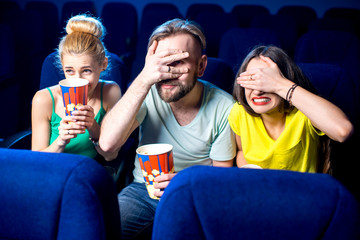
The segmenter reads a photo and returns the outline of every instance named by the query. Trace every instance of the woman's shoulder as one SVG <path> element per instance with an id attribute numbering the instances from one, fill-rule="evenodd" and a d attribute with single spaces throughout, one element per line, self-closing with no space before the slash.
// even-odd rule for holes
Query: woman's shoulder
<path id="1" fill-rule="evenodd" d="M 33 114 L 47 116 L 48 118 L 50 117 L 53 110 L 53 100 L 52 94 L 56 99 L 59 89 L 55 86 L 47 88 L 43 89 L 42 89 L 36 92 L 33 98 L 32 103 Z M 49 90 L 51 91 L 52 95 L 50 94 Z"/>
<path id="2" fill-rule="evenodd" d="M 45 103 L 52 102 L 52 97 L 56 96 L 58 91 L 59 86 L 57 85 L 50 87 L 39 90 L 36 92 L 33 98 L 33 104 L 36 103 Z"/>
<path id="3" fill-rule="evenodd" d="M 112 90 L 116 90 L 120 91 L 120 87 L 119 86 L 115 81 L 103 80 L 99 80 L 99 83 L 104 86 L 103 87 L 104 92 L 106 89 L 107 91 Z"/>
<path id="4" fill-rule="evenodd" d="M 103 83 L 103 100 L 105 104 L 105 105 L 109 105 L 112 107 L 121 97 L 121 90 L 119 86 L 116 82 L 112 81 L 99 80 L 101 81 L 99 81 L 102 85 Z"/>

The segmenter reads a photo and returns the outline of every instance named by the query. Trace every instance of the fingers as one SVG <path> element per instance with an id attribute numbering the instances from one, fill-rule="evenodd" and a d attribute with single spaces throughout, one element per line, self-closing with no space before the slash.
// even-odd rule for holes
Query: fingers
<path id="1" fill-rule="evenodd" d="M 253 71 L 247 71 L 249 72 L 245 72 L 241 73 L 237 79 L 237 83 L 240 83 L 242 81 L 254 81 L 258 79 L 260 74 Z"/>
<path id="2" fill-rule="evenodd" d="M 148 51 L 148 55 L 154 55 L 157 47 L 158 43 L 155 39 L 149 48 Z"/>
<path id="3" fill-rule="evenodd" d="M 260 55 L 261 60 L 262 60 L 270 66 L 268 67 L 275 67 L 278 65 L 276 63 L 271 60 L 271 58 Z"/>
<path id="4" fill-rule="evenodd" d="M 164 192 L 163 190 L 157 191 L 157 190 L 153 192 L 155 193 L 153 193 L 155 197 L 161 198 Z"/>
<path id="5" fill-rule="evenodd" d="M 154 181 L 156 182 L 169 181 L 177 174 L 175 173 L 170 173 L 168 174 L 163 174 L 156 177 L 155 177 Z"/>
<path id="6" fill-rule="evenodd" d="M 72 119 L 75 120 L 78 125 L 85 126 L 91 126 L 93 122 L 95 117 L 94 110 L 91 106 L 87 105 L 82 105 L 84 106 L 80 106 L 77 111 L 72 112 Z"/>
<path id="7" fill-rule="evenodd" d="M 172 173 L 174 174 L 164 174 L 157 176 L 154 180 L 155 184 L 154 182 L 154 187 L 158 189 L 165 189 L 167 187 L 171 180 L 176 174 L 177 173 Z"/>
<path id="8" fill-rule="evenodd" d="M 68 117 L 64 117 L 60 122 L 59 130 L 59 134 L 62 135 L 67 138 L 69 137 L 71 138 L 76 137 L 77 134 L 81 134 L 85 133 L 85 127 L 78 124 L 77 122 L 73 121 L 71 117 L 67 116 Z"/>

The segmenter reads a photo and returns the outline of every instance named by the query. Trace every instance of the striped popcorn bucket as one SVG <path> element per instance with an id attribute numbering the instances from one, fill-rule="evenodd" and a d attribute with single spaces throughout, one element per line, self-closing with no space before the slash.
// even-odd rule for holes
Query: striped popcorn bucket
<path id="1" fill-rule="evenodd" d="M 71 115 L 73 111 L 77 110 L 79 106 L 85 105 L 87 104 L 88 86 L 89 81 L 84 79 L 78 78 L 68 78 L 70 79 L 65 79 L 60 81 L 59 84 L 61 88 L 63 100 L 65 111 L 66 116 Z"/>
<path id="2" fill-rule="evenodd" d="M 160 175 L 174 172 L 173 155 L 172 150 L 173 146 L 169 144 L 149 144 L 138 147 L 136 151 L 137 153 L 145 183 L 148 192 L 150 197 L 154 199 L 160 199 L 154 196 L 154 191 L 159 190 L 154 188 L 154 178 Z"/>

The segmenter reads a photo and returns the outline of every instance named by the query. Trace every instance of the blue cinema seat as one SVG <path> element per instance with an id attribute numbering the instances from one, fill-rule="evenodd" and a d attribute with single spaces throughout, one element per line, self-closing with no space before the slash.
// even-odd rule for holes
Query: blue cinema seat
<path id="1" fill-rule="evenodd" d="M 261 45 L 273 45 L 281 47 L 279 38 L 274 30 L 263 28 L 231 28 L 224 33 L 221 39 L 219 49 L 219 58 L 223 59 L 226 63 L 230 65 L 234 72 L 237 73 L 242 62 L 249 52 L 255 47 Z"/>
<path id="2" fill-rule="evenodd" d="M 237 24 L 238 27 L 247 28 L 251 26 L 251 23 L 253 19 L 257 16 L 262 15 L 270 15 L 270 12 L 268 8 L 262 5 L 252 4 L 236 4 L 231 10 L 231 14 L 235 16 Z"/>
<path id="3" fill-rule="evenodd" d="M 251 23 L 251 28 L 263 28 L 270 29 L 274 31 L 278 37 L 282 48 L 288 55 L 293 56 L 296 43 L 298 39 L 298 30 L 297 25 L 295 21 L 292 17 L 284 15 L 261 15 L 254 17 Z"/>
<path id="4" fill-rule="evenodd" d="M 223 13 L 225 12 L 222 6 L 218 4 L 214 3 L 193 3 L 189 5 L 186 11 L 186 18 L 192 20 L 196 20 L 197 16 L 201 13 L 205 13 L 204 12 L 216 14 L 217 13 Z"/>
<path id="5" fill-rule="evenodd" d="M 296 24 L 297 28 L 298 36 L 299 37 L 308 31 L 309 24 L 313 21 L 318 19 L 317 13 L 316 12 L 314 8 L 308 6 L 300 5 L 286 5 L 282 7 L 281 7 L 276 14 L 279 15 L 283 15 L 288 16 L 294 20 Z"/>
<path id="6" fill-rule="evenodd" d="M 104 39 L 104 43 L 109 51 L 114 53 L 121 57 L 127 67 L 131 69 L 131 66 L 133 59 L 134 61 L 138 29 L 138 14 L 136 9 L 134 5 L 130 3 L 120 2 L 107 2 L 103 7 L 101 11 L 101 18 L 105 27 L 107 31 L 107 35 Z M 127 75 L 130 75 L 130 70 L 129 70 Z M 127 80 L 131 76 L 127 76 Z"/>
<path id="7" fill-rule="evenodd" d="M 79 155 L 52 153 L 37 152 L 26 150 L 0 149 L 0 239 L 85 239 L 89 240 L 110 239 L 120 239 L 120 217 L 115 184 L 104 168 L 92 159 Z"/>
<path id="8" fill-rule="evenodd" d="M 232 94 L 234 81 L 235 79 L 235 75 L 231 67 L 223 60 L 219 58 L 209 57 L 208 56 L 207 62 L 207 66 L 205 70 L 204 74 L 201 78 L 214 84 L 220 88 L 231 94 Z"/>
<path id="9" fill-rule="evenodd" d="M 342 31 L 319 30 L 310 31 L 304 34 L 297 42 L 294 57 L 295 61 L 306 63 L 317 63 L 336 64 L 346 69 L 353 79 L 356 89 L 356 94 L 360 94 L 360 75 L 358 69 L 360 65 L 360 41 L 354 33 Z"/>
<path id="10" fill-rule="evenodd" d="M 20 110 L 20 106 L 21 101 L 19 99 L 21 87 L 19 75 L 15 73 L 15 48 L 13 43 L 14 39 L 13 31 L 9 25 L 0 23 L 0 31 L 2 34 L 0 38 L 0 100 L 2 108 L 2 111 L 6 117 L 2 117 L 0 121 L 0 144 L 3 139 L 15 133 L 20 130 L 19 126 Z"/>
<path id="11" fill-rule="evenodd" d="M 132 66 L 130 78 L 130 83 L 134 80 L 141 71 L 144 65 L 145 61 L 145 57 L 147 53 L 147 46 L 149 38 L 154 29 L 158 26 L 169 20 L 176 18 L 183 18 L 183 17 L 176 5 L 172 3 L 147 3 L 144 7 L 142 12 L 140 16 L 141 21 L 139 22 L 139 26 L 136 45 L 135 56 Z"/>
<path id="12" fill-rule="evenodd" d="M 153 239 L 159 240 L 166 239 L 178 240 L 189 239 L 233 239 L 274 239 L 278 240 L 287 239 L 341 239 L 354 240 L 360 238 L 360 212 L 359 203 L 345 187 L 329 175 L 304 173 L 280 170 L 225 168 L 220 168 L 205 166 L 194 166 L 179 172 L 173 179 L 167 188 L 158 205 L 155 217 L 153 231 Z"/>

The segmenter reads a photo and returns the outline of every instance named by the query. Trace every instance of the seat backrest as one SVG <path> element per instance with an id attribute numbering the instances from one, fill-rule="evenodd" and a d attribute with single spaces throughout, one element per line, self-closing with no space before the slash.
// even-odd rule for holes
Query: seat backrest
<path id="1" fill-rule="evenodd" d="M 353 34 L 349 32 L 338 31 L 332 30 L 313 30 L 315 31 L 310 31 L 305 34 L 298 40 L 294 57 L 296 61 L 301 62 L 307 62 L 330 63 L 341 63 L 350 59 L 347 59 L 351 57 L 355 54 L 359 53 L 360 46 L 359 39 Z"/>
<path id="2" fill-rule="evenodd" d="M 219 168 L 207 166 L 193 166 L 180 172 L 174 177 L 165 191 L 157 207 L 154 221 L 153 238 L 158 240 L 169 239 L 279 239 L 360 239 L 360 213 L 359 203 L 355 198 L 341 183 L 331 176 L 323 174 L 314 174 L 280 170 L 225 168 Z"/>
<path id="3" fill-rule="evenodd" d="M 231 94 L 232 94 L 234 79 L 235 79 L 235 75 L 231 67 L 223 60 L 219 58 L 208 57 L 207 66 L 203 76 L 200 78 L 212 83 L 222 89 Z"/>
<path id="4" fill-rule="evenodd" d="M 62 30 L 59 26 L 59 13 L 57 6 L 53 2 L 47 1 L 30 1 L 26 3 L 26 4 L 24 9 L 33 11 L 40 15 L 42 19 L 43 24 L 44 42 L 46 53 L 52 52 L 56 47 L 58 43 L 59 39 L 59 35 Z"/>
<path id="5" fill-rule="evenodd" d="M 355 8 L 343 7 L 333 7 L 326 10 L 323 17 L 325 19 L 338 19 L 349 20 L 354 25 L 355 29 L 355 33 L 360 39 L 360 9 Z"/>
<path id="6" fill-rule="evenodd" d="M 105 37 L 104 42 L 108 50 L 124 58 L 128 57 L 133 58 L 135 53 L 136 42 L 138 31 L 138 16 L 136 8 L 132 4 L 123 2 L 107 2 L 103 7 L 101 13 L 101 18 L 105 27 L 107 31 L 107 37 Z"/>
<path id="7" fill-rule="evenodd" d="M 351 32 L 355 34 L 356 34 L 356 28 L 352 21 L 348 19 L 341 19 L 325 18 L 321 18 L 315 20 L 310 23 L 308 27 L 308 31 L 319 30 L 330 30 Z"/>
<path id="8" fill-rule="evenodd" d="M 268 8 L 264 6 L 260 5 L 250 4 L 237 4 L 232 8 L 231 12 L 232 16 L 233 14 L 237 20 L 238 27 L 242 27 L 246 28 L 251 26 L 251 23 L 254 17 L 261 15 L 270 15 L 270 12 Z"/>
<path id="9" fill-rule="evenodd" d="M 318 18 L 316 11 L 312 7 L 300 5 L 287 5 L 282 7 L 278 10 L 277 15 L 283 15 L 291 17 L 295 22 L 297 26 L 298 32 L 298 37 L 299 37 L 303 34 L 308 31 L 308 27 L 310 23 Z"/>
<path id="10" fill-rule="evenodd" d="M 360 100 L 356 93 L 356 89 L 355 84 L 353 80 L 345 69 L 339 66 L 334 64 L 314 63 L 298 63 L 299 66 L 305 74 L 309 79 L 317 91 L 317 94 L 324 98 L 328 100 L 340 108 L 349 118 L 354 124 L 359 117 L 360 113 Z"/>
<path id="11" fill-rule="evenodd" d="M 224 13 L 224 11 L 223 7 L 218 4 L 210 3 L 194 3 L 190 5 L 189 5 L 186 12 L 186 18 L 191 20 L 195 20 L 198 14 L 205 12 L 212 13 Z"/>
<path id="12" fill-rule="evenodd" d="M 244 59 L 251 50 L 255 47 L 261 45 L 274 45 L 280 47 L 280 42 L 276 34 L 273 30 L 260 28 L 232 28 L 224 33 L 220 42 L 219 51 L 219 58 L 223 59 L 226 63 L 230 65 L 234 72 L 236 73 Z"/>
<path id="13" fill-rule="evenodd" d="M 4 80 L 5 80 L 7 76 L 9 76 L 14 73 L 15 65 L 15 51 L 13 42 L 14 40 L 14 36 L 13 32 L 11 28 L 8 24 L 0 24 L 0 32 L 2 33 L 0 39 L 0 53 L 1 51 L 0 60 L 0 83 Z"/>
<path id="14" fill-rule="evenodd" d="M 233 15 L 229 14 L 225 12 L 220 12 L 202 11 L 195 16 L 193 20 L 199 24 L 202 28 L 204 32 L 206 39 L 206 52 L 207 56 L 212 57 L 218 57 L 218 52 L 221 39 L 222 35 L 229 29 L 235 26 L 235 20 L 233 19 Z"/>
<path id="15" fill-rule="evenodd" d="M 7 239 L 120 239 L 120 217 L 115 184 L 104 168 L 94 160 L 80 155 L 38 152 L 28 150 L 0 149 L 0 189 L 1 193 L 0 204 L 0 239 Z"/>
<path id="16" fill-rule="evenodd" d="M 338 64 L 348 71 L 354 81 L 357 93 L 360 93 L 360 75 L 358 68 L 360 65 L 360 41 L 355 34 L 350 32 L 318 30 L 319 31 L 311 31 L 306 33 L 298 40 L 294 56 L 295 61 L 306 63 L 319 63 Z"/>
<path id="17" fill-rule="evenodd" d="M 79 2 L 75 1 L 68 1 L 63 4 L 61 11 L 60 20 L 60 29 L 64 29 L 69 18 L 76 15 L 80 14 L 84 14 L 86 13 L 91 15 L 95 17 L 97 16 L 97 13 L 95 3 L 92 1 L 83 1 Z"/>
<path id="18" fill-rule="evenodd" d="M 6 18 L 5 13 L 10 12 L 14 10 L 21 10 L 20 4 L 14 1 L 0 1 L 0 22 L 4 21 Z"/>
<path id="19" fill-rule="evenodd" d="M 178 10 L 177 6 L 171 3 L 149 3 L 144 6 L 141 16 L 141 20 L 139 29 L 137 42 L 136 47 L 136 55 L 134 60 L 132 64 L 131 77 L 130 76 L 131 81 L 139 74 L 145 62 L 145 58 L 147 51 L 147 47 L 149 38 L 154 29 L 158 26 L 169 20 L 176 18 L 183 18 L 182 14 Z"/>
<path id="20" fill-rule="evenodd" d="M 57 85 L 59 81 L 65 78 L 64 72 L 59 66 L 57 58 L 57 52 L 55 51 L 50 54 L 45 58 L 42 66 L 41 73 L 40 84 L 39 89 L 41 89 L 55 85 Z M 106 56 L 108 57 L 109 65 L 108 69 L 100 74 L 100 79 L 116 82 L 120 87 L 123 94 L 126 90 L 127 86 L 124 75 L 126 70 L 122 61 L 119 56 L 113 53 L 107 51 Z"/>
<path id="21" fill-rule="evenodd" d="M 282 48 L 289 56 L 293 56 L 294 51 L 295 47 L 298 37 L 297 26 L 295 22 L 291 17 L 284 15 L 260 15 L 253 18 L 251 25 L 251 27 L 261 28 L 265 28 L 273 30 L 277 35 L 279 39 Z"/>

